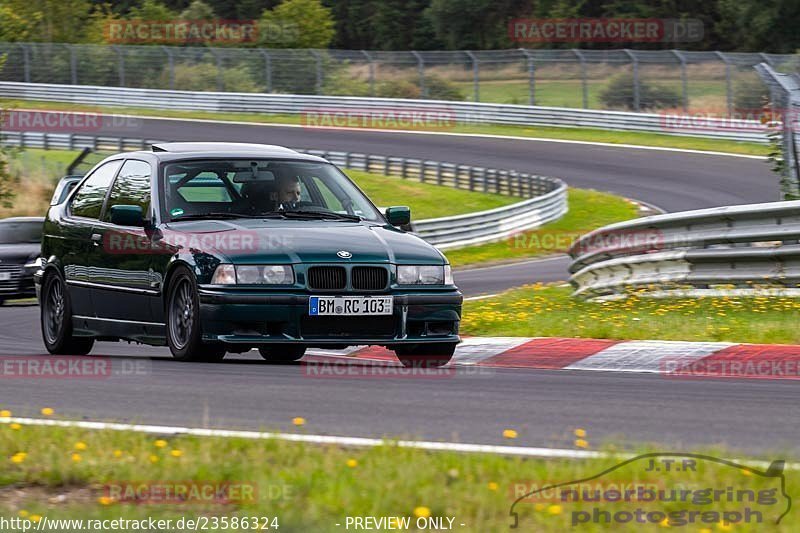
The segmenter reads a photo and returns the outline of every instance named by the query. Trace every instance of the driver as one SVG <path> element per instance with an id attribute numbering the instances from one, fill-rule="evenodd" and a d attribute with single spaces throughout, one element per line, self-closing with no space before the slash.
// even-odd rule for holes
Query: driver
<path id="1" fill-rule="evenodd" d="M 281 179 L 278 194 L 278 201 L 283 207 L 291 209 L 296 207 L 301 197 L 301 186 L 299 178 L 293 175 L 292 177 Z"/>

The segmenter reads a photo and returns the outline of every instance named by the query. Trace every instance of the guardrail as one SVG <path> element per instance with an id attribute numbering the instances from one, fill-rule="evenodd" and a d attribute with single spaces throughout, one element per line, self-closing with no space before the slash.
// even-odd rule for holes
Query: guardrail
<path id="1" fill-rule="evenodd" d="M 447 249 L 499 240 L 520 231 L 533 228 L 558 219 L 567 212 L 567 186 L 561 179 L 532 175 L 515 171 L 399 157 L 295 148 L 297 151 L 322 157 L 337 165 L 352 169 L 384 174 L 453 188 L 525 198 L 523 201 L 495 209 L 461 215 L 412 222 L 412 230 L 422 238 L 441 249 Z M 164 141 L 95 136 L 76 134 L 62 134 L 35 132 L 2 132 L 2 142 L 11 146 L 52 149 L 83 149 L 121 151 L 148 149 L 151 144 Z"/>
<path id="2" fill-rule="evenodd" d="M 0 97 L 29 100 L 67 102 L 79 104 L 222 112 L 303 115 L 309 128 L 338 126 L 337 120 L 346 122 L 349 117 L 366 117 L 373 124 L 378 124 L 381 115 L 407 113 L 424 118 L 425 113 L 437 117 L 437 129 L 448 128 L 458 124 L 485 124 L 600 128 L 610 130 L 633 131 L 767 143 L 767 126 L 755 120 L 736 120 L 676 114 L 664 114 L 468 102 L 308 95 L 200 92 L 113 87 L 0 82 Z"/>
<path id="3" fill-rule="evenodd" d="M 724 207 L 657 215 L 611 225 L 591 232 L 574 243 L 569 252 L 573 260 L 569 269 L 576 296 L 591 297 L 619 296 L 634 291 L 656 295 L 669 294 L 695 295 L 757 293 L 776 288 L 795 289 L 800 286 L 800 200 Z"/>

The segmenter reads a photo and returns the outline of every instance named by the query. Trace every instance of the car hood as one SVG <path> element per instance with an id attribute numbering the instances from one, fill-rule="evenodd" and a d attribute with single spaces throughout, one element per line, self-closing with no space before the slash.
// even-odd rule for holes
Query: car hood
<path id="1" fill-rule="evenodd" d="M 40 253 L 41 247 L 40 243 L 21 243 L 19 244 L 0 244 L 0 265 L 5 264 L 25 264 L 29 259 L 37 257 Z"/>
<path id="2" fill-rule="evenodd" d="M 445 263 L 442 254 L 431 245 L 416 236 L 386 225 L 340 221 L 248 220 L 250 219 L 231 221 L 199 221 L 171 223 L 166 226 L 163 233 L 167 242 L 186 248 L 219 256 L 223 260 L 241 264 L 274 263 L 349 263 Z M 351 256 L 347 258 L 339 257 L 338 252 L 348 252 Z"/>

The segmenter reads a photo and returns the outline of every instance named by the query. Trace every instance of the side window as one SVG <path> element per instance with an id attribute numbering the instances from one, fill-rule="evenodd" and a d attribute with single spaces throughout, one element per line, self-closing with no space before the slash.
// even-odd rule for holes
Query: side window
<path id="1" fill-rule="evenodd" d="M 150 194 L 151 168 L 147 162 L 135 160 L 127 160 L 122 167 L 118 176 L 112 187 L 108 203 L 109 208 L 114 205 L 136 205 L 141 207 L 146 217 L 150 201 Z M 107 208 L 104 219 L 109 220 L 111 210 Z"/>
<path id="2" fill-rule="evenodd" d="M 120 166 L 122 162 L 118 160 L 109 162 L 100 167 L 91 174 L 76 193 L 71 202 L 70 207 L 70 214 L 73 216 L 98 219 L 100 215 L 105 197 L 111 182 Z"/>

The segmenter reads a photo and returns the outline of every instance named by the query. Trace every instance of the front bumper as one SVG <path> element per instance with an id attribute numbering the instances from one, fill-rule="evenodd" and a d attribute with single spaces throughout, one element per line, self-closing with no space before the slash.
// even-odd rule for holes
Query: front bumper
<path id="1" fill-rule="evenodd" d="M 266 293 L 205 289 L 201 288 L 199 294 L 204 340 L 244 345 L 299 343 L 311 346 L 393 345 L 460 341 L 458 333 L 463 297 L 458 290 L 420 293 L 390 293 L 394 298 L 393 314 L 379 317 L 368 316 L 346 317 L 312 317 L 308 315 L 309 295 L 296 293 Z"/>

